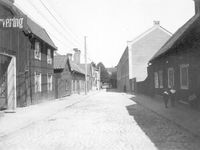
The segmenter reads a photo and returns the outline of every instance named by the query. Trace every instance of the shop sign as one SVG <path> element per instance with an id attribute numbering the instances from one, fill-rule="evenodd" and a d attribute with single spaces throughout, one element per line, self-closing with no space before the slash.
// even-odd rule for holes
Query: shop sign
<path id="1" fill-rule="evenodd" d="M 17 18 L 13 17 L 15 18 L 0 19 L 0 27 L 3 28 L 17 28 L 22 29 L 24 25 L 24 18 Z"/>

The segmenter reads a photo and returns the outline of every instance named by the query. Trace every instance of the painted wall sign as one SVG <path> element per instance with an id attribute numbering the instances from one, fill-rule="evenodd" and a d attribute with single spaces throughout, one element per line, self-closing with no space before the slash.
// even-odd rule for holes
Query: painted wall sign
<path id="1" fill-rule="evenodd" d="M 13 17 L 15 18 L 0 19 L 0 27 L 5 28 L 17 28 L 22 29 L 23 27 L 24 22 L 24 18 L 17 18 Z"/>

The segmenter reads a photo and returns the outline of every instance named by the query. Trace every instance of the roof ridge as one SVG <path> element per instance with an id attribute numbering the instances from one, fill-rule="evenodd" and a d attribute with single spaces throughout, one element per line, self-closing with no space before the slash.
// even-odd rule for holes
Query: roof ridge
<path id="1" fill-rule="evenodd" d="M 155 54 L 150 60 L 151 62 L 154 58 L 155 59 L 160 56 L 167 52 L 175 43 L 178 39 L 179 40 L 182 36 L 187 30 L 196 20 L 196 18 L 197 20 L 199 16 L 200 18 L 200 14 L 195 14 L 175 32 L 172 36 Z M 178 35 L 179 33 L 180 31 L 180 35 Z M 174 40 L 176 41 L 171 41 Z M 172 42 L 171 44 L 169 43 Z M 176 37 L 177 36 L 179 37 Z"/>
<path id="2" fill-rule="evenodd" d="M 173 33 L 161 26 L 159 27 L 164 30 L 170 34 L 172 37 Z"/>
<path id="3" fill-rule="evenodd" d="M 139 40 L 141 38 L 146 34 L 148 33 L 155 28 L 157 28 L 157 26 L 154 26 L 146 30 L 145 31 L 134 38 L 133 39 L 133 40 L 127 42 L 130 42 L 132 44 Z"/>

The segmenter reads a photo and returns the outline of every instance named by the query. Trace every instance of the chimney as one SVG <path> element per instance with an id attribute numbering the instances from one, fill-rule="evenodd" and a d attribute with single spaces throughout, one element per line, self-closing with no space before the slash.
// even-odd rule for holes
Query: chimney
<path id="1" fill-rule="evenodd" d="M 80 64 L 80 57 L 81 51 L 76 48 L 72 49 L 74 50 L 74 61 L 76 64 Z"/>
<path id="2" fill-rule="evenodd" d="M 67 53 L 67 57 L 71 62 L 72 60 L 72 54 L 71 53 Z"/>
<path id="3" fill-rule="evenodd" d="M 9 2 L 14 3 L 16 1 L 14 0 L 8 0 Z"/>
<path id="4" fill-rule="evenodd" d="M 194 0 L 195 4 L 195 14 L 200 13 L 200 0 Z"/>
<path id="5" fill-rule="evenodd" d="M 153 21 L 155 27 L 156 26 L 160 26 L 160 21 Z"/>

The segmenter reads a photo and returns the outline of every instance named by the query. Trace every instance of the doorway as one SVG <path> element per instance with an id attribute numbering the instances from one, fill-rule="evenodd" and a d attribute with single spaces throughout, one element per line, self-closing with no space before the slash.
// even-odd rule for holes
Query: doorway
<path id="1" fill-rule="evenodd" d="M 8 66 L 11 60 L 11 57 L 3 55 L 0 55 L 0 110 L 8 108 L 7 107 L 7 93 L 8 95 L 7 88 L 7 81 L 8 83 L 7 76 L 8 78 L 7 74 Z"/>
<path id="2" fill-rule="evenodd" d="M 11 55 L 3 54 L 0 53 L 0 110 L 4 110 L 4 109 L 13 111 L 16 107 L 16 57 Z"/>

